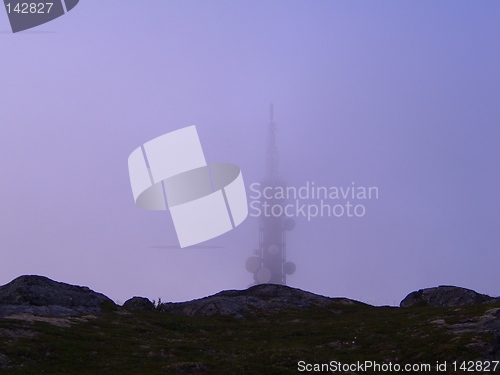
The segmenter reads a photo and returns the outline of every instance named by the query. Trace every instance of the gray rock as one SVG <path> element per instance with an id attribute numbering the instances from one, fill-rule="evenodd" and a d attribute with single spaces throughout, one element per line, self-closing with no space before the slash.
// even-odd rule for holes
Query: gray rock
<path id="1" fill-rule="evenodd" d="M 211 316 L 217 314 L 236 317 L 243 318 L 245 314 L 251 314 L 257 311 L 261 311 L 269 313 L 277 312 L 289 309 L 306 309 L 315 306 L 325 307 L 331 305 L 335 302 L 345 304 L 353 304 L 357 302 L 343 298 L 331 298 L 314 294 L 286 286 L 273 284 L 262 284 L 243 290 L 234 290 L 224 291 L 208 297 L 191 301 L 178 303 L 163 303 L 159 308 L 160 311 L 191 316 Z"/>
<path id="2" fill-rule="evenodd" d="M 461 306 L 479 304 L 495 301 L 495 298 L 482 294 L 481 294 L 469 289 L 453 286 L 441 286 L 432 288 L 422 289 L 409 294 L 400 302 L 400 307 L 423 306 L 443 307 L 446 306 Z"/>
<path id="3" fill-rule="evenodd" d="M 143 297 L 138 297 L 136 296 L 126 301 L 123 305 L 124 308 L 131 311 L 153 311 L 155 308 L 154 304 L 148 299 Z"/>
<path id="4" fill-rule="evenodd" d="M 113 301 L 104 295 L 93 291 L 87 287 L 76 286 L 54 281 L 46 277 L 30 275 L 31 276 L 20 276 L 4 286 L 0 286 L 0 316 L 24 313 L 39 315 L 56 316 L 66 316 L 99 313 L 104 303 L 105 304 L 115 305 Z"/>

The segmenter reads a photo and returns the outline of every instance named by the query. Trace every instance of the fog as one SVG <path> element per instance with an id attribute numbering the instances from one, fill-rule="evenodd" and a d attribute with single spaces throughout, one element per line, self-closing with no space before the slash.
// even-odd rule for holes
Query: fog
<path id="1" fill-rule="evenodd" d="M 363 215 L 304 215 L 294 211 L 296 226 L 287 236 L 287 259 L 295 263 L 298 271 L 287 279 L 288 285 L 328 296 L 343 296 L 377 305 L 396 305 L 412 290 L 439 285 L 457 285 L 495 296 L 500 295 L 498 265 L 500 261 L 500 127 L 500 22 L 500 2 L 492 1 L 349 2 L 345 1 L 159 1 L 137 2 L 85 0 L 65 16 L 34 29 L 12 35 L 6 13 L 0 10 L 0 171 L 0 285 L 22 274 L 37 274 L 73 284 L 86 285 L 120 303 L 135 295 L 166 301 L 182 301 L 198 298 L 226 289 L 244 289 L 253 283 L 252 275 L 245 270 L 245 261 L 259 245 L 258 219 L 250 207 L 247 219 L 234 230 L 196 246 L 180 249 L 169 211 L 143 211 L 134 204 L 127 166 L 128 155 L 145 142 L 176 129 L 196 125 L 207 162 L 227 162 L 240 166 L 249 198 L 257 193 L 250 187 L 264 180 L 270 103 L 274 104 L 280 174 L 289 187 L 317 186 L 339 193 L 339 198 L 324 197 L 324 205 L 363 205 Z M 365 199 L 341 193 L 353 188 L 376 188 L 377 194 Z M 320 199 L 299 197 L 299 204 L 320 205 Z"/>

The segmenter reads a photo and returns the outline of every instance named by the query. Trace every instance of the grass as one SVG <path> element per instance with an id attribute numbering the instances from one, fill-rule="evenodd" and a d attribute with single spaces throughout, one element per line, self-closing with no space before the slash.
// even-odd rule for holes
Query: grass
<path id="1" fill-rule="evenodd" d="M 0 373 L 5 374 L 167 374 L 187 373 L 218 374 L 297 374 L 297 363 L 301 360 L 311 363 L 324 363 L 336 360 L 345 363 L 368 360 L 381 362 L 416 363 L 431 363 L 458 360 L 481 359 L 483 355 L 466 346 L 473 341 L 491 341 L 494 337 L 488 333 L 458 335 L 431 321 L 442 319 L 449 324 L 459 323 L 480 315 L 496 304 L 457 308 L 435 308 L 423 307 L 407 308 L 373 307 L 361 304 L 349 305 L 335 303 L 328 308 L 312 308 L 306 311 L 292 310 L 276 313 L 260 312 L 243 319 L 220 316 L 206 317 L 188 317 L 159 312 L 137 312 L 133 313 L 110 309 L 96 317 L 85 319 L 70 319 L 70 327 L 57 326 L 47 322 L 27 322 L 22 320 L 0 319 L 0 359 L 8 357 L 8 363 L 0 361 Z"/>

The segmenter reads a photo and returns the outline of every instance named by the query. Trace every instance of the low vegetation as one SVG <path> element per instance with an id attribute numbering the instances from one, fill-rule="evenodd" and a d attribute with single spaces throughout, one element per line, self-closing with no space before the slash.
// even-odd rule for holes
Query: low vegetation
<path id="1" fill-rule="evenodd" d="M 206 374 L 298 374 L 298 362 L 315 363 L 326 363 L 333 360 L 349 363 L 366 360 L 387 363 L 425 363 L 434 364 L 439 361 L 498 359 L 500 342 L 494 332 L 453 329 L 458 326 L 476 321 L 493 309 L 500 308 L 500 303 L 458 307 L 414 307 L 408 308 L 374 307 L 358 303 L 333 302 L 330 306 L 296 310 L 254 311 L 243 318 L 216 315 L 209 317 L 182 316 L 159 311 L 133 312 L 110 306 L 100 314 L 66 318 L 38 318 L 28 315 L 0 319 L 0 374 L 166 374 L 197 373 Z"/>

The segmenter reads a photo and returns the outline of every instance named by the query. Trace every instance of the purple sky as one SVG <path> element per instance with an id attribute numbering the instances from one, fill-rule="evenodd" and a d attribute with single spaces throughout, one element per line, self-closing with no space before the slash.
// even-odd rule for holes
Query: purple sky
<path id="1" fill-rule="evenodd" d="M 287 259 L 297 264 L 296 274 L 288 278 L 288 285 L 330 296 L 344 296 L 374 304 L 396 304 L 412 290 L 445 284 L 457 285 L 500 296 L 500 163 L 500 1 L 353 2 L 349 1 L 159 1 L 85 0 L 65 16 L 34 29 L 12 35 L 6 13 L 0 10 L 0 285 L 22 274 L 39 274 L 61 281 L 88 286 L 121 303 L 135 295 L 166 301 L 184 301 L 224 290 L 246 288 L 253 280 L 244 263 L 258 244 L 257 219 L 250 217 L 238 228 L 202 245 L 223 247 L 206 249 L 166 249 L 178 243 L 169 213 L 140 210 L 134 205 L 127 168 L 127 156 L 139 145 L 167 132 L 196 124 L 207 162 L 231 162 L 241 167 L 246 186 L 263 179 L 269 102 L 274 103 L 282 172 L 289 185 L 298 187 L 310 180 L 321 186 L 377 186 L 380 199 L 366 201 L 366 215 L 361 218 L 298 218 L 296 228 L 288 237 Z"/>

